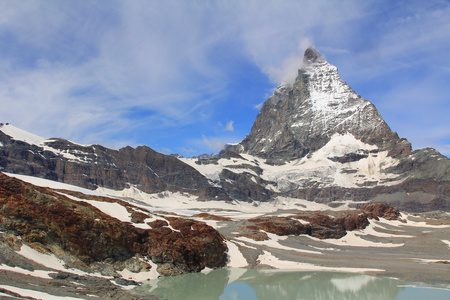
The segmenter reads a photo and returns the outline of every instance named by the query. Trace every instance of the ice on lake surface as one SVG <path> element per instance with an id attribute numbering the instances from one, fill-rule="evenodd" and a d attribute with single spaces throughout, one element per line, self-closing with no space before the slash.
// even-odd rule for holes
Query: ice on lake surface
<path id="1" fill-rule="evenodd" d="M 409 285 L 394 279 L 357 274 L 318 272 L 309 272 L 270 270 L 220 269 L 212 271 L 207 274 L 198 273 L 172 277 L 165 277 L 158 280 L 150 281 L 138 288 L 139 292 L 143 292 L 154 295 L 163 299 L 208 300 L 214 299 L 225 300 L 232 300 L 241 299 L 245 300 L 302 299 L 336 299 L 407 300 L 423 299 L 444 300 L 450 299 L 450 289 L 429 287 L 414 285 Z"/>

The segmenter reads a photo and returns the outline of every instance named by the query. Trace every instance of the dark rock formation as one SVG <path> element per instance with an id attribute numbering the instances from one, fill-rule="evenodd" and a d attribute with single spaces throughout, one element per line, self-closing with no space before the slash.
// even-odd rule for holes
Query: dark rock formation
<path id="1" fill-rule="evenodd" d="M 117 150 L 109 149 L 99 145 L 82 146 L 63 139 L 54 139 L 46 140 L 43 145 L 36 145 L 13 139 L 0 130 L 0 171 L 28 175 L 66 183 L 92 189 L 99 187 L 104 187 L 117 190 L 121 190 L 132 185 L 141 190 L 148 193 L 155 193 L 163 191 L 181 191 L 201 195 L 206 194 L 217 200 L 231 200 L 222 190 L 211 185 L 206 178 L 193 168 L 182 162 L 175 157 L 159 153 L 146 146 L 140 146 L 136 148 L 128 147 Z"/>
<path id="2" fill-rule="evenodd" d="M 222 184 L 223 188 L 231 198 L 242 201 L 267 201 L 271 199 L 273 192 L 265 188 L 264 186 L 271 183 L 266 181 L 247 172 L 241 173 L 235 173 L 226 169 L 224 169 L 219 176 Z"/>
<path id="3" fill-rule="evenodd" d="M 295 235 L 306 234 L 311 235 L 311 226 L 308 224 L 304 224 L 297 220 L 290 217 L 262 217 L 260 218 L 249 219 L 248 221 L 253 223 L 263 230 L 267 232 L 273 233 L 280 236 L 289 235 Z"/>

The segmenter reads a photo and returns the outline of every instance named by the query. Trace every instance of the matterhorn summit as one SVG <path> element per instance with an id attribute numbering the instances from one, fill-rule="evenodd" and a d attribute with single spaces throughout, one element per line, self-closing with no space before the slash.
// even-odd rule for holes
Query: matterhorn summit
<path id="1" fill-rule="evenodd" d="M 351 134 L 358 140 L 364 143 L 377 146 L 379 150 L 389 150 L 391 156 L 408 153 L 412 150 L 410 144 L 396 135 L 387 125 L 374 105 L 357 94 L 341 78 L 336 67 L 327 62 L 317 50 L 311 47 L 305 51 L 302 67 L 298 71 L 298 75 L 292 87 L 282 83 L 276 89 L 272 97 L 267 100 L 257 117 L 251 132 L 235 149 L 239 152 L 247 153 L 274 160 L 274 163 L 303 157 L 321 148 L 328 143 L 334 134 Z"/>

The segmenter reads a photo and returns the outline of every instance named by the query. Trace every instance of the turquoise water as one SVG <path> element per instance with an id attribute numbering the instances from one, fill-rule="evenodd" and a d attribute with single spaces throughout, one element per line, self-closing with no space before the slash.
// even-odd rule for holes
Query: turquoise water
<path id="1" fill-rule="evenodd" d="M 386 300 L 417 300 L 421 299 L 446 300 L 450 299 L 450 290 L 420 286 L 410 286 L 393 279 L 356 274 L 317 272 L 294 272 L 267 270 L 222 269 L 212 271 L 207 274 L 199 273 L 173 277 L 168 277 L 157 280 L 151 281 L 138 288 L 139 292 L 158 296 L 162 299 L 173 300 L 183 299 L 188 300 L 210 300 L 214 299 L 225 300 L 267 300 L 282 299 L 286 300 L 293 299 L 343 299 L 348 300 L 355 299 Z"/>

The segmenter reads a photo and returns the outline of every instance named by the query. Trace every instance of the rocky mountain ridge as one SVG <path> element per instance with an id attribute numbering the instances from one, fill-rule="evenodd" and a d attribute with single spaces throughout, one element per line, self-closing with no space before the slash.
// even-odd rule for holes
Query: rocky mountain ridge
<path id="1" fill-rule="evenodd" d="M 130 190 L 142 191 L 147 194 L 170 193 L 178 192 L 193 195 L 202 201 L 218 200 L 223 201 L 270 202 L 276 203 L 282 197 L 326 203 L 335 207 L 347 201 L 353 201 L 355 206 L 373 202 L 384 202 L 409 211 L 450 210 L 450 160 L 433 149 L 412 150 L 409 142 L 391 130 L 373 104 L 357 95 L 340 77 L 336 67 L 327 62 L 315 48 L 308 48 L 305 52 L 303 64 L 293 86 L 282 83 L 265 103 L 256 119 L 251 131 L 239 144 L 229 145 L 217 155 L 207 155 L 194 158 L 186 158 L 164 155 L 144 146 L 114 150 L 98 145 L 80 145 L 60 138 L 46 139 L 22 131 L 9 124 L 0 126 L 0 170 L 4 172 L 29 175 L 72 184 L 91 189 L 103 188 L 123 192 L 124 198 Z"/>
<path id="2" fill-rule="evenodd" d="M 136 148 L 127 147 L 117 150 L 109 149 L 100 145 L 82 145 L 60 138 L 46 139 L 26 132 L 9 124 L 0 127 L 0 171 L 28 175 L 71 184 L 91 189 L 102 187 L 118 190 L 134 187 L 147 193 L 156 193 L 166 191 L 175 191 L 188 192 L 196 195 L 205 200 L 212 198 L 226 201 L 230 200 L 224 192 L 210 184 L 207 179 L 192 168 L 174 157 L 159 153 L 146 146 L 140 146 Z"/>

